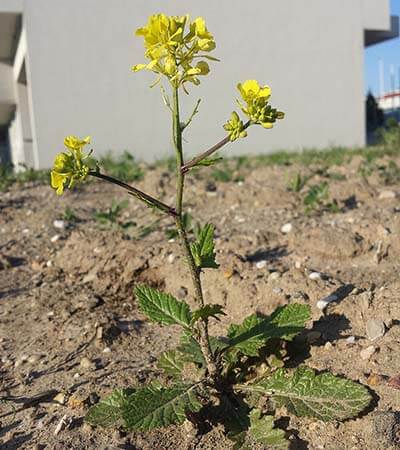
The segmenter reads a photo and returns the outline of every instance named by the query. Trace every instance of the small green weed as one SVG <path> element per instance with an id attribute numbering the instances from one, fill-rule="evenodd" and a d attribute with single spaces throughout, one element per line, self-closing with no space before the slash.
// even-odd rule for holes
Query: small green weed
<path id="1" fill-rule="evenodd" d="M 288 181 L 287 186 L 287 190 L 291 192 L 299 193 L 306 185 L 309 180 L 312 176 L 306 176 L 302 175 L 299 171 Z"/>
<path id="2" fill-rule="evenodd" d="M 104 157 L 100 159 L 100 165 L 104 168 L 105 172 L 111 176 L 115 177 L 125 182 L 132 181 L 138 181 L 143 179 L 144 175 L 144 171 L 136 161 L 133 155 L 128 152 L 129 151 L 124 151 L 120 156 L 114 157 L 111 152 Z"/>
<path id="3" fill-rule="evenodd" d="M 311 213 L 323 209 L 327 209 L 333 212 L 339 212 L 340 210 L 336 200 L 328 201 L 329 197 L 329 184 L 326 182 L 322 182 L 322 183 L 312 186 L 308 191 L 303 200 L 303 204 L 306 206 L 305 211 L 307 215 Z"/>
<path id="4" fill-rule="evenodd" d="M 135 226 L 135 223 L 131 221 L 127 221 L 125 222 L 121 220 L 121 216 L 123 211 L 128 205 L 128 199 L 120 202 L 113 200 L 111 206 L 106 211 L 102 212 L 95 212 L 94 216 L 99 225 L 103 229 L 119 229 L 126 230 L 131 227 Z"/>

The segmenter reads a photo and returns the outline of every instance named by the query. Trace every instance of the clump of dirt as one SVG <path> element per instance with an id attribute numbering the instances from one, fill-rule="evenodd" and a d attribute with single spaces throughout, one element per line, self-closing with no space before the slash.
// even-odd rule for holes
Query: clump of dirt
<path id="1" fill-rule="evenodd" d="M 104 448 L 149 449 L 230 449 L 231 445 L 219 427 L 196 435 L 181 426 L 145 434 L 92 428 L 82 420 L 88 407 L 113 389 L 163 377 L 156 365 L 158 355 L 178 343 L 179 330 L 150 323 L 138 310 L 133 293 L 135 284 L 144 283 L 166 290 L 192 304 L 192 286 L 176 240 L 166 233 L 171 224 L 132 199 L 121 214 L 120 222 L 134 222 L 133 227 L 114 226 L 103 230 L 95 218 L 95 211 L 108 209 L 113 199 L 121 199 L 124 194 L 116 188 L 94 181 L 58 199 L 49 187 L 33 183 L 0 195 L 0 340 L 1 364 L 0 442 L 2 448 L 97 449 Z M 330 198 L 336 200 L 335 211 L 326 202 L 307 215 L 302 201 L 308 186 L 298 193 L 287 191 L 287 181 L 297 173 L 312 170 L 296 165 L 285 167 L 259 167 L 244 170 L 244 181 L 210 184 L 206 168 L 188 179 L 186 195 L 187 207 L 195 221 L 215 223 L 218 270 L 207 270 L 203 277 L 207 301 L 223 305 L 227 314 L 221 321 L 212 323 L 211 333 L 222 335 L 230 322 L 238 323 L 256 310 L 268 314 L 278 306 L 293 302 L 308 303 L 312 308 L 313 318 L 299 346 L 304 348 L 297 358 L 318 370 L 328 370 L 368 385 L 375 393 L 375 401 L 370 411 L 351 421 L 327 424 L 313 419 L 300 419 L 281 412 L 281 422 L 291 435 L 292 449 L 371 450 L 399 448 L 399 428 L 400 396 L 395 379 L 400 373 L 398 350 L 400 339 L 400 283 L 398 276 L 400 218 L 399 185 L 384 185 L 381 177 L 373 173 L 367 180 L 356 171 L 360 160 L 344 166 L 331 168 L 338 176 L 333 177 L 323 171 L 313 176 L 311 184 L 328 181 Z M 173 198 L 174 182 L 162 168 L 148 170 L 138 186 L 170 203 Z"/>

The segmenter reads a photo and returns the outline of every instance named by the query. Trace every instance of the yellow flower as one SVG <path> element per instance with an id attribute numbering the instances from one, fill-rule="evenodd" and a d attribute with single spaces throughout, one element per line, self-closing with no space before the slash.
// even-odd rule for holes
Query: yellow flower
<path id="1" fill-rule="evenodd" d="M 86 145 L 90 143 L 90 136 L 85 137 L 87 138 L 82 139 L 75 137 L 77 136 L 67 136 L 64 140 L 64 144 L 68 149 L 73 150 L 80 150 Z"/>
<path id="2" fill-rule="evenodd" d="M 68 148 L 68 153 L 62 152 L 56 156 L 51 174 L 51 186 L 55 189 L 57 194 L 60 195 L 63 193 L 65 187 L 71 188 L 76 182 L 80 182 L 85 180 L 91 169 L 96 169 L 98 163 L 92 158 L 90 158 L 90 153 L 85 155 L 82 151 L 84 146 L 90 143 L 90 137 L 80 139 L 74 136 L 69 136 L 64 139 L 64 145 Z"/>
<path id="3" fill-rule="evenodd" d="M 232 112 L 231 117 L 231 119 L 227 121 L 227 123 L 223 125 L 223 127 L 228 133 L 229 137 L 232 142 L 239 138 L 239 137 L 243 138 L 247 136 L 247 132 L 245 131 L 243 122 L 240 120 L 238 115 L 236 112 Z"/>
<path id="4" fill-rule="evenodd" d="M 248 80 L 243 83 L 238 83 L 237 87 L 239 90 L 243 99 L 247 104 L 251 104 L 255 100 L 260 99 L 264 99 L 268 100 L 271 94 L 271 89 L 267 86 L 260 86 L 256 80 Z"/>
<path id="5" fill-rule="evenodd" d="M 266 128 L 272 128 L 277 119 L 284 119 L 284 113 L 270 106 L 268 102 L 271 95 L 271 89 L 267 86 L 260 86 L 256 80 L 249 80 L 238 84 L 237 87 L 245 104 L 245 105 L 238 100 L 238 103 L 242 110 L 249 118 L 252 124 L 259 124 Z"/>
<path id="6" fill-rule="evenodd" d="M 196 76 L 208 74 L 210 69 L 205 59 L 218 60 L 207 55 L 201 54 L 201 52 L 209 52 L 215 49 L 215 42 L 212 34 L 208 31 L 204 19 L 200 17 L 191 22 L 189 16 L 167 16 L 163 14 L 151 15 L 146 26 L 138 29 L 136 35 L 144 37 L 145 57 L 151 61 L 147 64 L 137 64 L 132 67 L 132 71 L 150 70 L 161 75 L 165 75 L 176 88 L 186 82 L 191 82 L 197 85 L 201 82 Z M 204 60 L 195 62 L 199 57 Z"/>

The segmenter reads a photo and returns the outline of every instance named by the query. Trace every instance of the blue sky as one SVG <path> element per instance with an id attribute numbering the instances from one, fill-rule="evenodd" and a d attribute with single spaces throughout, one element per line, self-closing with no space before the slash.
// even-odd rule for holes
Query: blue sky
<path id="1" fill-rule="evenodd" d="M 383 58 L 385 71 L 385 90 L 388 90 L 390 86 L 390 65 L 394 65 L 398 74 L 400 69 L 400 38 L 396 38 L 383 43 L 372 46 L 365 50 L 365 91 L 372 90 L 375 96 L 379 94 L 379 60 Z M 400 0 L 391 0 L 391 14 L 394 15 L 400 16 Z"/>

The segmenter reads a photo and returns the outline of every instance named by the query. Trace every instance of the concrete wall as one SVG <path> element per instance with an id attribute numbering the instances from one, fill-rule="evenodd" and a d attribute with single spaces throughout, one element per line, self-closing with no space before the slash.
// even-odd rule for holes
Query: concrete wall
<path id="1" fill-rule="evenodd" d="M 388 0 L 269 0 L 246 2 L 239 0 L 184 0 L 116 0 L 25 0 L 24 23 L 28 38 L 29 78 L 40 168 L 50 166 L 56 153 L 61 150 L 63 137 L 68 134 L 91 135 L 96 153 L 127 149 L 142 159 L 150 160 L 168 155 L 171 149 L 169 112 L 163 105 L 158 86 L 152 89 L 148 87 L 155 77 L 151 74 L 129 72 L 131 65 L 144 61 L 142 39 L 133 36 L 134 29 L 145 24 L 150 14 L 160 12 L 180 15 L 189 12 L 192 17 L 203 15 L 218 44 L 215 54 L 222 62 L 211 64 L 211 74 L 204 78 L 200 87 L 190 87 L 190 97 L 185 96 L 183 110 L 188 114 L 199 96 L 203 99 L 200 111 L 186 135 L 188 153 L 194 153 L 212 144 L 225 135 L 222 125 L 235 107 L 236 83 L 252 77 L 272 86 L 272 103 L 287 113 L 287 118 L 270 131 L 255 127 L 250 130 L 249 137 L 228 147 L 231 154 L 268 152 L 280 149 L 295 150 L 306 147 L 325 147 L 333 145 L 355 146 L 364 144 L 363 31 L 365 27 L 384 27 L 388 8 Z"/>

